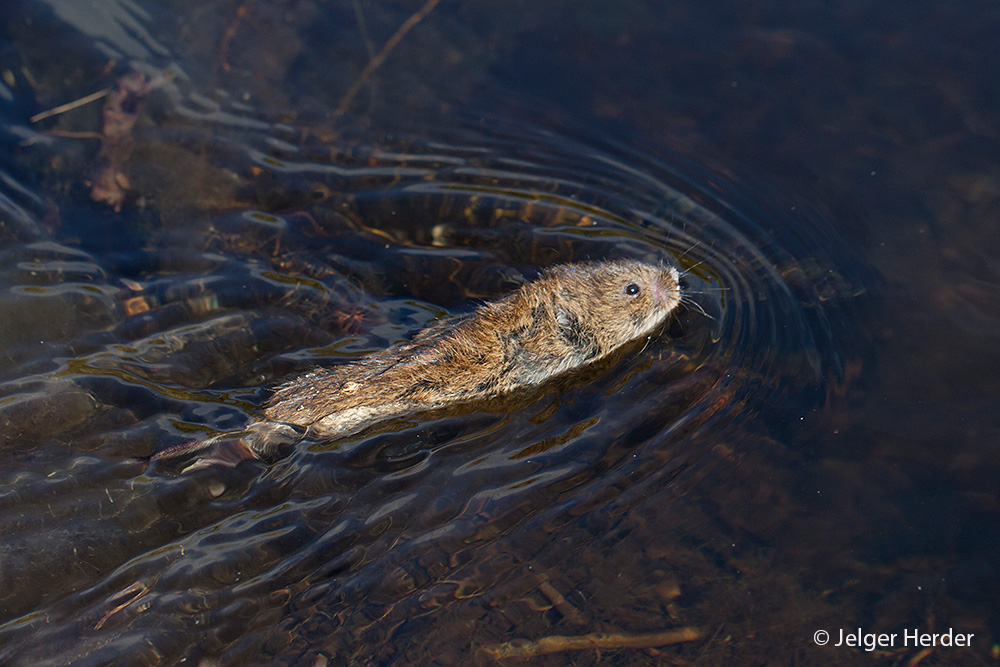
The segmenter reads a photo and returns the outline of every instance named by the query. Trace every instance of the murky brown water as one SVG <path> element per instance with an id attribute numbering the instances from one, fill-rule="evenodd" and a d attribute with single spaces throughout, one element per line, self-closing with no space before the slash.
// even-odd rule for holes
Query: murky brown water
<path id="1" fill-rule="evenodd" d="M 958 9 L 853 5 L 510 5 L 330 2 L 196 3 L 18 2 L 4 11 L 0 253 L 0 662 L 12 664 L 524 664 L 610 664 L 984 664 L 997 652 L 997 267 L 990 250 L 1000 193 L 995 184 L 998 102 L 986 62 L 1000 15 L 989 4 Z M 279 459 L 181 474 L 183 462 L 143 460 L 173 444 L 246 425 L 278 382 L 319 365 L 340 363 L 405 340 L 437 317 L 467 312 L 557 262 L 615 257 L 677 262 L 704 314 L 688 308 L 651 341 L 639 341 L 605 362 L 520 395 L 387 423 L 339 442 L 302 443 Z M 970 648 L 816 646 L 814 632 L 974 632 Z M 128 73 L 142 73 L 108 118 L 103 99 L 32 123 L 31 115 L 105 88 L 120 92 Z"/>

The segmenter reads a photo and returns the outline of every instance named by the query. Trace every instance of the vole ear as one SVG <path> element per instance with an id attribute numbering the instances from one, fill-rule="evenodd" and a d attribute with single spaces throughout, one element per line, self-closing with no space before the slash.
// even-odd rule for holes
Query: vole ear
<path id="1" fill-rule="evenodd" d="M 577 316 L 559 303 L 554 303 L 554 310 L 560 336 L 585 359 L 591 359 L 599 353 L 599 346 L 593 332 L 583 326 Z"/>
<path id="2" fill-rule="evenodd" d="M 565 329 L 575 324 L 577 318 L 573 315 L 560 303 L 556 302 L 553 305 L 556 320 L 560 329 Z"/>

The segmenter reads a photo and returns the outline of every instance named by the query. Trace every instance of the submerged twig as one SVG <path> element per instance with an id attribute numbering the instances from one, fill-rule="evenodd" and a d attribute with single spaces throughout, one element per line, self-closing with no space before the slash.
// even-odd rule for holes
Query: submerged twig
<path id="1" fill-rule="evenodd" d="M 705 633 L 701 628 L 686 627 L 655 633 L 641 634 L 605 633 L 597 632 L 579 636 L 549 636 L 536 641 L 516 640 L 497 645 L 483 647 L 483 650 L 495 659 L 512 658 L 526 658 L 569 650 L 606 649 L 630 648 L 635 649 L 646 649 L 702 639 Z"/>
<path id="2" fill-rule="evenodd" d="M 97 157 L 99 166 L 91 188 L 91 198 L 95 201 L 108 203 L 118 213 L 124 201 L 128 180 L 124 172 L 124 166 L 131 153 L 134 141 L 132 131 L 138 119 L 143 97 L 163 83 L 163 76 L 148 81 L 142 73 L 133 72 L 120 77 L 114 90 L 109 96 L 102 111 L 103 123 L 101 135 L 101 148 Z"/>
<path id="3" fill-rule="evenodd" d="M 98 139 L 102 138 L 102 133 L 91 131 L 75 131 L 51 130 L 46 133 L 51 136 L 54 136 L 63 138 L 82 139 Z"/>
<path id="4" fill-rule="evenodd" d="M 585 622 L 579 610 L 565 599 L 565 597 L 546 579 L 542 579 L 538 585 L 539 589 L 558 611 L 569 621 L 576 624 L 582 624 Z"/>
<path id="5" fill-rule="evenodd" d="M 127 596 L 131 596 L 116 606 L 104 615 L 97 623 L 94 627 L 94 630 L 100 630 L 109 619 L 115 614 L 133 603 L 147 593 L 150 588 L 144 583 L 138 581 L 111 597 L 112 601 L 120 599 Z"/>
<path id="6" fill-rule="evenodd" d="M 30 122 L 35 123 L 50 117 L 61 114 L 100 99 L 113 92 L 111 88 L 106 88 L 73 101 L 36 114 L 29 119 Z"/>
<path id="7" fill-rule="evenodd" d="M 374 56 L 360 74 L 355 82 L 342 97 L 337 109 L 338 114 L 344 114 L 350 106 L 357 94 L 371 76 L 385 61 L 391 52 L 399 43 L 407 33 L 429 14 L 441 0 L 427 0 L 423 7 L 404 22 L 392 37 L 388 40 L 379 53 Z"/>
<path id="8" fill-rule="evenodd" d="M 352 4 L 359 31 L 363 40 L 370 59 L 374 59 L 376 55 L 373 44 L 368 34 L 367 27 L 362 8 L 357 0 L 352 0 Z"/>
<path id="9" fill-rule="evenodd" d="M 226 60 L 230 44 L 235 37 L 239 29 L 240 24 L 248 18 L 248 9 L 244 6 L 239 6 L 237 10 L 236 17 L 230 25 L 226 29 L 220 41 L 219 53 L 217 63 L 226 72 L 231 71 L 231 67 Z"/>

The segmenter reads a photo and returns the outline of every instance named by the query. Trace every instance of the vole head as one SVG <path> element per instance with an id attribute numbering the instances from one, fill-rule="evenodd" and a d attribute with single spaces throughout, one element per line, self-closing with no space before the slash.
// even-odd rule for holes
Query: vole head
<path id="1" fill-rule="evenodd" d="M 661 324 L 680 302 L 679 273 L 674 267 L 653 265 L 630 260 L 570 264 L 557 267 L 547 272 L 545 278 L 553 288 L 553 304 L 561 335 L 576 347 L 593 347 L 592 357 L 603 356 L 626 342 L 648 334 Z"/>

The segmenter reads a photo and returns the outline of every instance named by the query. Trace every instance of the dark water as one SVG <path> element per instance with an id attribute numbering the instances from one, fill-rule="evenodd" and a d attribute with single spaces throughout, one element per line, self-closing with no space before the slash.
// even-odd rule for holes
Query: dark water
<path id="1" fill-rule="evenodd" d="M 849 3 L 515 3 L 311 2 L 211 3 L 48 0 L 5 4 L 0 53 L 0 449 L 0 664 L 526 664 L 505 649 L 556 647 L 530 664 L 996 664 L 1000 652 L 998 532 L 1000 271 L 995 252 L 1000 206 L 1000 88 L 996 84 L 1000 6 Z M 180 464 L 140 460 L 169 446 L 247 424 L 277 383 L 320 364 L 341 363 L 407 339 L 438 316 L 465 313 L 558 262 L 613 257 L 678 262 L 696 301 L 653 339 L 526 394 L 392 422 L 343 441 L 303 444 L 277 460 L 182 473 Z M 137 71 L 155 83 L 128 103 L 130 149 L 110 161 L 102 100 L 32 123 L 32 115 L 115 85 Z M 815 643 L 813 633 L 898 633 L 877 651 Z M 969 647 L 915 647 L 903 632 L 943 633 L 974 634 Z M 91 197 L 107 173 L 120 206 Z M 648 635 L 685 629 L 691 640 L 667 646 Z M 603 644 L 572 650 L 570 639 L 605 633 Z"/>

